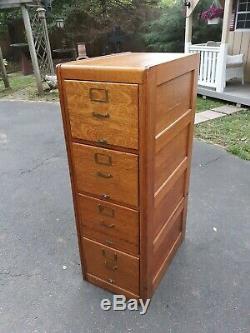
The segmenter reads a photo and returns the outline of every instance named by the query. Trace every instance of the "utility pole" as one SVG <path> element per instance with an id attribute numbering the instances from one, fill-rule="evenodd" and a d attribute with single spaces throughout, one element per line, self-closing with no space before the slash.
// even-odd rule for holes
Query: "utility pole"
<path id="1" fill-rule="evenodd" d="M 10 88 L 9 80 L 8 77 L 5 66 L 1 47 L 0 45 L 0 67 L 2 74 L 2 76 L 5 88 Z"/>
<path id="2" fill-rule="evenodd" d="M 34 41 L 29 15 L 28 11 L 25 5 L 21 5 L 22 14 L 25 28 L 26 32 L 26 35 L 29 47 L 34 73 L 36 80 L 38 92 L 39 95 L 43 95 L 44 93 L 43 89 L 41 76 L 37 57 Z"/>

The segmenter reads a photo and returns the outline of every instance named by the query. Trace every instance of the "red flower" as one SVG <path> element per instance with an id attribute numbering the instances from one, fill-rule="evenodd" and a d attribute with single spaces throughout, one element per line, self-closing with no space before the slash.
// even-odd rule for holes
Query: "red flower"
<path id="1" fill-rule="evenodd" d="M 214 5 L 211 6 L 206 10 L 201 13 L 200 18 L 205 21 L 207 22 L 209 20 L 216 18 L 223 18 L 223 9 Z"/>

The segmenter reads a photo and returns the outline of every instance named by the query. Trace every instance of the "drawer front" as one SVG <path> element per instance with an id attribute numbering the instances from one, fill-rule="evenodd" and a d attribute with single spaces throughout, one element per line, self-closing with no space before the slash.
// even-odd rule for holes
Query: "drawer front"
<path id="1" fill-rule="evenodd" d="M 102 243 L 116 249 L 132 254 L 136 255 L 138 254 L 139 232 L 138 212 L 128 208 L 123 207 L 91 198 L 82 195 L 78 195 L 78 208 L 82 235 Z"/>
<path id="2" fill-rule="evenodd" d="M 91 283 L 96 285 L 101 288 L 106 289 L 111 292 L 118 295 L 123 295 L 128 299 L 138 299 L 139 297 L 139 295 L 135 294 L 130 291 L 124 289 L 114 284 L 108 282 L 95 276 L 90 274 L 86 274 L 86 279 Z"/>
<path id="3" fill-rule="evenodd" d="M 106 149 L 79 144 L 73 143 L 72 145 L 73 165 L 76 178 L 76 184 L 78 192 L 85 192 L 97 195 L 102 199 L 112 200 L 134 206 L 138 206 L 138 156 L 132 154 L 121 152 L 113 151 Z"/>
<path id="4" fill-rule="evenodd" d="M 129 255 L 102 245 L 98 243 L 91 241 L 83 237 L 83 248 L 85 256 L 86 261 L 87 273 L 95 276 L 107 282 L 118 286 L 133 293 L 138 294 L 139 292 L 139 259 L 135 257 Z"/>
<path id="5" fill-rule="evenodd" d="M 75 138 L 98 142 L 103 142 L 108 144 L 121 146 L 136 149 L 138 148 L 138 86 L 134 84 L 120 84 L 92 82 L 84 82 L 65 80 L 64 85 L 72 136 Z"/>

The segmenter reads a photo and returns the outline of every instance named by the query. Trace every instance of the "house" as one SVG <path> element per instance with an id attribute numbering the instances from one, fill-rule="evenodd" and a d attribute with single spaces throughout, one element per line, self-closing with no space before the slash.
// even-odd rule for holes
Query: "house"
<path id="1" fill-rule="evenodd" d="M 221 6 L 224 8 L 223 19 L 221 41 L 205 41 L 201 44 L 192 44 L 192 21 L 194 9 L 200 0 L 184 1 L 187 7 L 186 16 L 185 47 L 185 52 L 196 52 L 200 53 L 200 65 L 198 83 L 198 93 L 202 95 L 216 98 L 239 104 L 250 106 L 250 0 L 220 0 Z"/>

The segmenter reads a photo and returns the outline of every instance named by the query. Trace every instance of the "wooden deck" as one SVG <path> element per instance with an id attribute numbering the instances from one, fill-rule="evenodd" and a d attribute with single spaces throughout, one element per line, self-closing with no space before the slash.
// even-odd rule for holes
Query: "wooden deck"
<path id="1" fill-rule="evenodd" d="M 230 102 L 243 105 L 250 106 L 250 83 L 246 83 L 242 86 L 240 82 L 229 82 L 231 83 L 227 83 L 227 85 L 223 93 L 219 93 L 212 89 L 200 86 L 198 88 L 198 94 Z"/>

